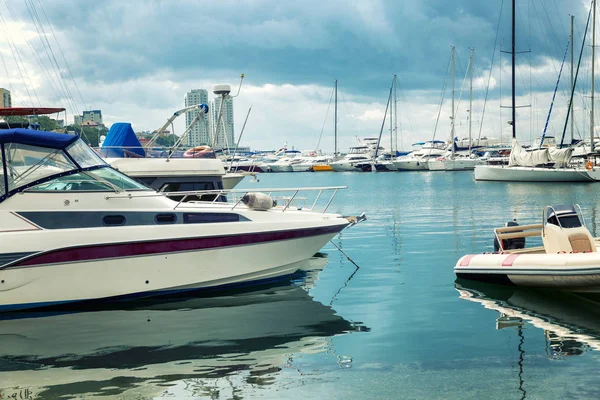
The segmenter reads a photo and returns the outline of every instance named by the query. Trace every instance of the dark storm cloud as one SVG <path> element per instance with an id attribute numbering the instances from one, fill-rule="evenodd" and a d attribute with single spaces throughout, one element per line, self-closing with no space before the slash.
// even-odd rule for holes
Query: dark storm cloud
<path id="1" fill-rule="evenodd" d="M 479 69 L 489 68 L 500 13 L 499 41 L 505 50 L 510 50 L 510 1 L 504 0 L 342 1 L 310 0 L 299 2 L 277 1 L 126 1 L 57 0 L 43 3 L 48 16 L 68 53 L 74 75 L 88 82 L 111 83 L 152 75 L 162 70 L 183 79 L 228 78 L 244 72 L 257 84 L 282 83 L 330 85 L 333 79 L 338 78 L 347 90 L 357 93 L 378 95 L 387 88 L 392 74 L 397 72 L 404 89 L 438 89 L 443 82 L 451 45 L 456 46 L 462 66 L 466 66 L 469 46 L 476 49 Z M 519 37 L 518 46 L 520 50 L 532 49 L 532 63 L 536 66 L 545 56 L 560 61 L 568 36 L 568 14 L 576 14 L 580 38 L 586 16 L 585 3 L 565 1 L 518 0 L 517 32 L 527 34 Z M 23 6 L 19 11 L 25 22 L 30 19 Z"/>

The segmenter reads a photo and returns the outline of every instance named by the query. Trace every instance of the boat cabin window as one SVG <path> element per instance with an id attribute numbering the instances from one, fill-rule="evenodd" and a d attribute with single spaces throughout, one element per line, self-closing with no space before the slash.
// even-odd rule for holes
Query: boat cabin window
<path id="1" fill-rule="evenodd" d="M 103 224 L 107 226 L 120 226 L 125 224 L 126 220 L 125 216 L 121 215 L 107 215 L 103 217 Z"/>
<path id="2" fill-rule="evenodd" d="M 155 217 L 155 222 L 158 224 L 171 224 L 176 223 L 177 219 L 176 215 L 173 213 L 166 213 L 162 214 L 157 214 Z"/>
<path id="3" fill-rule="evenodd" d="M 164 192 L 192 191 L 196 191 L 213 190 L 220 188 L 216 187 L 212 181 L 210 182 L 174 182 L 166 183 L 161 187 L 159 191 Z"/>
<path id="4" fill-rule="evenodd" d="M 248 219 L 237 214 L 231 213 L 186 213 L 183 215 L 184 223 L 188 224 L 203 223 L 215 223 L 232 222 L 247 221 Z"/>
<path id="5" fill-rule="evenodd" d="M 5 144 L 6 168 L 7 172 L 9 191 L 36 181 L 43 178 L 77 169 L 77 167 L 61 150 L 15 143 Z"/>

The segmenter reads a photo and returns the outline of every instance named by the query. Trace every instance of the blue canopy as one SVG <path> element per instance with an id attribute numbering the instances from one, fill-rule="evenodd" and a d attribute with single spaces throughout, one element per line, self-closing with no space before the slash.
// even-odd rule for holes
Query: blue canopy
<path id="1" fill-rule="evenodd" d="M 79 137 L 75 135 L 50 132 L 20 128 L 15 128 L 13 129 L 0 130 L 0 143 L 14 143 L 51 148 L 58 149 L 64 149 L 72 143 L 76 141 Z"/>
<path id="2" fill-rule="evenodd" d="M 145 152 L 133 130 L 130 123 L 113 123 L 100 149 L 102 155 L 106 157 L 113 157 L 122 158 L 126 156 L 126 154 L 141 157 L 145 157 Z"/>

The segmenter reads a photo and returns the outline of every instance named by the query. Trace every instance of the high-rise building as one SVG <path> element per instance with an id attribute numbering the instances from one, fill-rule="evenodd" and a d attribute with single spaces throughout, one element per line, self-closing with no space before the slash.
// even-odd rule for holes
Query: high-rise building
<path id="1" fill-rule="evenodd" d="M 203 118 L 196 122 L 188 134 L 186 140 L 186 146 L 193 147 L 203 145 L 210 145 L 210 128 L 208 118 Z M 193 89 L 185 95 L 185 107 L 202 104 L 208 104 L 208 92 L 204 89 Z M 199 110 L 194 110 L 186 113 L 186 130 L 198 114 Z"/>
<path id="2" fill-rule="evenodd" d="M 234 148 L 235 146 L 234 136 L 233 99 L 229 96 L 223 97 L 216 97 L 213 102 L 211 117 L 212 117 L 212 122 L 214 133 L 216 137 L 215 143 L 215 147 L 220 148 Z M 223 103 L 223 114 L 219 126 L 217 126 L 221 107 L 221 103 Z"/>
<path id="3" fill-rule="evenodd" d="M 74 115 L 74 123 L 77 125 L 84 125 L 84 123 L 89 123 L 86 125 L 92 125 L 98 127 L 104 127 L 101 110 L 93 110 L 85 111 L 85 109 L 81 115 Z"/>
<path id="4" fill-rule="evenodd" d="M 2 88 L 0 88 L 0 107 L 6 108 L 8 107 L 12 107 L 11 95 L 9 90 Z"/>

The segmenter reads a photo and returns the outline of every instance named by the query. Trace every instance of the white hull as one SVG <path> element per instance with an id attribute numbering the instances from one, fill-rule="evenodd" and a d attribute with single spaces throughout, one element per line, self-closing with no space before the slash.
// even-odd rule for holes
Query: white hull
<path id="1" fill-rule="evenodd" d="M 428 169 L 431 171 L 459 171 L 474 170 L 477 165 L 481 165 L 484 163 L 480 160 L 476 159 L 448 159 L 444 160 L 432 160 L 428 161 Z"/>
<path id="2" fill-rule="evenodd" d="M 232 189 L 240 183 L 249 174 L 239 173 L 226 173 L 222 178 L 223 184 L 223 188 L 226 189 Z"/>
<path id="3" fill-rule="evenodd" d="M 291 166 L 293 172 L 306 172 L 311 170 L 313 164 L 307 163 L 302 163 L 298 164 L 294 164 Z"/>
<path id="4" fill-rule="evenodd" d="M 0 310 L 41 306 L 45 304 L 99 299 L 123 296 L 155 295 L 163 291 L 195 289 L 237 284 L 274 278 L 292 273 L 298 268 L 297 263 L 310 257 L 323 247 L 336 233 L 283 240 L 277 240 L 253 244 L 226 246 L 209 249 L 165 252 L 125 257 L 91 259 L 80 261 L 15 266 L 0 270 L 0 277 L 4 282 L 0 290 Z M 126 228 L 121 228 L 121 235 L 116 229 L 112 233 L 113 245 L 119 245 L 119 241 L 133 243 L 122 235 L 127 236 Z M 42 242 L 44 235 L 29 234 L 30 239 L 22 238 L 29 243 Z M 99 239 L 89 232 L 88 238 L 97 244 Z M 173 247 L 177 249 L 177 241 L 173 238 Z"/>
<path id="5" fill-rule="evenodd" d="M 393 162 L 395 168 L 400 171 L 404 170 L 415 171 L 419 171 L 428 170 L 427 162 L 417 160 L 413 159 L 407 159 L 403 160 L 397 160 Z"/>
<path id="6" fill-rule="evenodd" d="M 215 175 L 224 175 L 224 169 L 223 162 L 218 159 L 188 158 L 173 158 L 169 159 L 163 158 L 106 158 L 105 161 L 114 168 L 129 176 L 136 178 L 150 176 L 192 176 Z"/>
<path id="7" fill-rule="evenodd" d="M 330 165 L 333 170 L 333 171 L 340 172 L 357 171 L 361 171 L 361 169 L 357 168 L 354 164 L 348 163 L 344 163 L 334 162 L 330 164 Z"/>
<path id="8" fill-rule="evenodd" d="M 288 164 L 271 164 L 270 167 L 270 172 L 293 172 L 292 166 Z"/>
<path id="9" fill-rule="evenodd" d="M 588 170 L 584 168 L 556 168 L 516 167 L 489 165 L 480 165 L 475 167 L 474 173 L 475 175 L 475 180 L 486 181 L 505 181 L 528 182 L 591 182 L 600 180 L 600 169 Z"/>
<path id="10" fill-rule="evenodd" d="M 461 258 L 457 263 L 454 269 L 456 275 L 460 278 L 507 284 L 512 284 L 518 286 L 548 288 L 576 292 L 600 292 L 600 253 L 595 252 L 591 253 L 562 254 L 490 254 L 468 255 Z"/>

